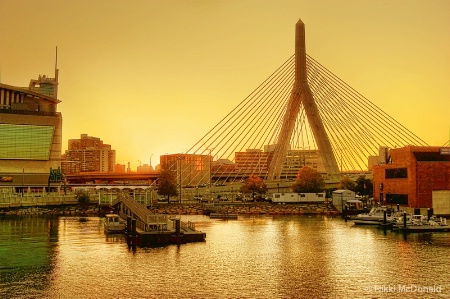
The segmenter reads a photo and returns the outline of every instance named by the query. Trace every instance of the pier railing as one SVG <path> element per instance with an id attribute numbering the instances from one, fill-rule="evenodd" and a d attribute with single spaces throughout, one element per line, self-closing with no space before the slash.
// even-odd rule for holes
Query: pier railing
<path id="1" fill-rule="evenodd" d="M 186 222 L 182 221 L 180 223 L 181 228 L 186 231 L 189 230 L 195 231 L 195 223 L 194 223 L 190 221 Z"/>
<path id="2" fill-rule="evenodd" d="M 127 194 L 120 194 L 117 198 L 117 203 L 121 202 L 120 203 L 119 214 L 124 220 L 129 216 L 136 218 L 136 227 L 144 231 L 155 231 L 153 230 L 163 231 L 168 229 L 168 225 L 169 223 L 167 215 L 155 214 L 151 213 L 144 205 L 136 201 Z"/>
<path id="3" fill-rule="evenodd" d="M 20 193 L 11 192 L 7 193 L 1 192 L 0 195 L 0 207 L 22 207 L 37 206 L 54 205 L 73 204 L 77 204 L 78 202 L 74 194 L 69 193 L 65 195 L 63 192 L 46 192 L 32 193 L 28 192 Z"/>

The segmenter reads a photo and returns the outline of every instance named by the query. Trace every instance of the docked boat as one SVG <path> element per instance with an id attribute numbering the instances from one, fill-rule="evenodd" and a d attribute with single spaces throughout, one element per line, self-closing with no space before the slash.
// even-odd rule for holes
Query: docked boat
<path id="1" fill-rule="evenodd" d="M 398 225 L 398 230 L 404 232 L 413 232 L 417 233 L 424 232 L 450 232 L 450 225 L 448 225 L 445 218 L 439 218 L 433 217 L 429 218 L 423 215 L 413 215 L 410 222 L 405 225 Z"/>
<path id="2" fill-rule="evenodd" d="M 121 233 L 125 232 L 126 226 L 125 222 L 121 219 L 119 215 L 115 214 L 106 214 L 105 217 L 104 225 L 104 229 L 106 233 Z"/>
<path id="3" fill-rule="evenodd" d="M 353 221 L 355 225 L 379 225 L 384 219 L 384 211 L 387 211 L 388 215 L 390 215 L 389 211 L 386 207 L 382 206 L 377 206 L 379 207 L 373 207 L 369 213 L 364 213 L 358 214 L 354 216 L 350 216 L 349 219 Z"/>

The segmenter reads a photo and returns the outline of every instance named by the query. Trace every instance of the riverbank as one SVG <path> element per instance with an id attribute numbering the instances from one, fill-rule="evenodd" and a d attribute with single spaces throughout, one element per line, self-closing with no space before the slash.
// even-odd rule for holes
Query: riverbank
<path id="1" fill-rule="evenodd" d="M 181 215 L 199 215 L 213 213 L 233 214 L 242 215 L 291 215 L 314 214 L 339 214 L 339 212 L 330 205 L 322 204 L 283 204 L 254 203 L 250 204 L 227 204 L 181 205 L 177 204 L 154 206 L 149 208 L 153 213 L 158 214 Z"/>
<path id="2" fill-rule="evenodd" d="M 8 207 L 0 208 L 0 216 L 14 216 L 37 215 L 43 215 L 66 216 L 99 216 L 105 213 L 100 212 L 103 210 L 96 204 L 92 204 L 87 206 L 83 206 L 76 204 L 72 204 L 70 205 L 44 206 L 22 207 Z"/>
<path id="3" fill-rule="evenodd" d="M 251 204 L 160 204 L 156 204 L 148 208 L 153 214 L 184 215 L 209 215 L 209 213 L 218 213 L 244 215 L 291 215 L 314 214 L 339 214 L 339 212 L 330 205 L 322 204 L 283 204 L 253 203 Z M 76 215 L 91 216 L 102 216 L 106 213 L 110 212 L 111 208 L 107 206 L 100 206 L 97 204 L 92 204 L 87 206 L 75 205 L 36 206 L 32 207 L 8 207 L 0 208 L 0 215 L 11 215 L 15 216 L 26 215 L 59 215 L 63 216 L 67 215 L 78 216 Z"/>

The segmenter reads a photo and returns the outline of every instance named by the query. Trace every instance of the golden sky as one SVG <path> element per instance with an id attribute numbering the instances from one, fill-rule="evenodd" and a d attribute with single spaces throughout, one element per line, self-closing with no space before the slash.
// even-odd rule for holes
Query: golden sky
<path id="1" fill-rule="evenodd" d="M 63 152 L 67 147 L 67 140 L 80 137 L 83 133 L 100 138 L 117 151 L 117 162 L 129 161 L 134 169 L 140 162 L 148 164 L 152 155 L 152 166 L 158 165 L 161 154 L 185 152 L 221 119 L 265 80 L 294 53 L 295 25 L 300 18 L 305 24 L 307 53 L 430 145 L 443 145 L 450 137 L 450 1 L 446 0 L 158 0 L 0 0 L 0 82 L 16 86 L 28 86 L 29 80 L 41 74 L 54 75 L 55 47 L 58 46 L 58 67 L 60 71 L 59 98 L 62 102 L 58 107 L 63 116 Z"/>

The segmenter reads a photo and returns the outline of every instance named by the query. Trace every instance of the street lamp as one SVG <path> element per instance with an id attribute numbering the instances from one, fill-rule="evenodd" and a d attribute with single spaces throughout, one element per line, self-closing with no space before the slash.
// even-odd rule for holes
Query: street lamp
<path id="1" fill-rule="evenodd" d="M 209 186 L 211 189 L 212 173 L 212 165 L 213 159 L 211 155 L 212 150 L 216 148 L 206 148 L 206 150 L 209 150 Z"/>
<path id="2" fill-rule="evenodd" d="M 233 203 L 234 199 L 233 186 L 232 188 L 231 186 L 231 200 Z"/>
<path id="3" fill-rule="evenodd" d="M 179 156 L 177 156 L 178 163 L 179 179 L 179 201 L 181 204 L 181 157 Z"/>

